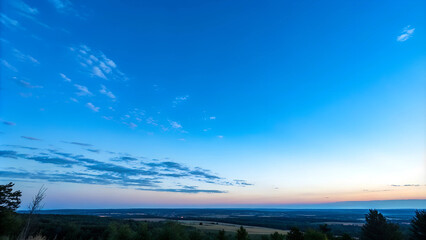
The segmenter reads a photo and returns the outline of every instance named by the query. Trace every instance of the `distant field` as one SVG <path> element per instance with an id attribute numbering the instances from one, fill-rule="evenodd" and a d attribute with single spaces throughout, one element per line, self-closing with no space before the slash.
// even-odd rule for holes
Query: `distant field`
<path id="1" fill-rule="evenodd" d="M 194 227 L 201 230 L 208 231 L 217 231 L 224 230 L 229 233 L 235 233 L 239 229 L 241 225 L 224 223 L 220 222 L 205 221 L 189 220 L 175 220 L 183 225 L 188 226 Z M 250 235 L 268 235 L 277 232 L 281 234 L 285 234 L 289 231 L 283 230 L 270 228 L 242 225 L 247 231 Z M 130 218 L 133 220 L 138 221 L 157 222 L 169 220 L 162 218 Z M 199 224 L 202 223 L 202 225 Z"/>
<path id="2" fill-rule="evenodd" d="M 165 221 L 168 219 L 162 218 L 130 218 L 131 220 L 138 221 L 154 222 L 158 222 Z"/>
<path id="3" fill-rule="evenodd" d="M 241 225 L 232 224 L 217 222 L 202 221 L 182 220 L 177 221 L 182 224 L 182 225 L 194 227 L 200 229 L 200 230 L 215 231 L 225 230 L 225 232 L 229 232 L 234 233 L 239 229 Z M 260 235 L 269 234 L 276 232 L 283 234 L 287 233 L 288 231 L 277 229 L 260 227 L 248 226 L 243 225 L 243 226 L 247 231 L 250 234 L 256 235 L 256 234 Z M 200 222 L 204 224 L 200 226 Z"/>
<path id="4" fill-rule="evenodd" d="M 178 220 L 178 222 L 182 224 L 187 226 L 191 226 L 197 228 L 201 230 L 214 231 L 219 231 L 223 229 L 226 232 L 234 233 L 239 229 L 241 225 L 231 224 L 218 222 L 187 220 Z M 277 229 L 260 227 L 243 225 L 243 226 L 247 231 L 249 234 L 254 235 L 264 235 L 271 234 L 275 232 L 277 232 L 283 234 L 287 233 L 288 231 Z M 202 225 L 199 224 L 202 223 Z"/>
<path id="5" fill-rule="evenodd" d="M 364 223 L 354 222 L 323 222 L 322 224 L 334 225 L 338 225 L 353 226 L 357 226 L 361 227 Z"/>

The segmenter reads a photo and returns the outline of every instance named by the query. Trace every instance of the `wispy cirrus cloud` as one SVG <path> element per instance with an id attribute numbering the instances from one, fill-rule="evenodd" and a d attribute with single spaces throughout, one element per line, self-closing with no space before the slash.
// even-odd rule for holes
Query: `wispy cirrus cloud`
<path id="1" fill-rule="evenodd" d="M 8 121 L 6 121 L 2 120 L 1 122 L 5 125 L 11 126 L 15 126 L 16 124 L 16 123 Z"/>
<path id="2" fill-rule="evenodd" d="M 119 70 L 115 62 L 106 56 L 103 52 L 92 49 L 85 45 L 81 45 L 77 47 L 71 47 L 70 50 L 75 53 L 80 64 L 82 66 L 86 69 L 91 76 L 96 77 L 107 80 L 127 80 L 126 75 Z"/>
<path id="3" fill-rule="evenodd" d="M 138 125 L 132 122 L 124 122 L 122 123 L 133 129 L 138 127 Z"/>
<path id="4" fill-rule="evenodd" d="M 111 116 L 102 116 L 102 118 L 109 121 L 113 119 L 113 117 Z"/>
<path id="5" fill-rule="evenodd" d="M 37 15 L 39 12 L 37 8 L 29 6 L 28 4 L 20 0 L 15 0 L 11 1 L 7 1 L 11 3 L 14 8 L 23 13 L 29 15 Z"/>
<path id="6" fill-rule="evenodd" d="M 71 82 L 71 79 L 66 76 L 65 74 L 61 73 L 59 73 L 60 77 L 65 81 L 67 82 Z"/>
<path id="7" fill-rule="evenodd" d="M 82 85 L 77 84 L 73 84 L 75 85 L 73 86 L 79 90 L 76 94 L 79 96 L 92 96 L 93 94 L 89 91 L 87 87 Z"/>
<path id="8" fill-rule="evenodd" d="M 43 86 L 39 85 L 33 85 L 29 82 L 21 79 L 16 78 L 18 77 L 13 77 L 12 80 L 20 86 L 26 88 L 32 89 L 37 88 L 43 88 Z"/>
<path id="9" fill-rule="evenodd" d="M 407 40 L 412 37 L 413 34 L 415 30 L 415 28 L 414 28 L 409 25 L 403 29 L 402 34 L 401 34 L 397 37 L 397 41 L 402 42 L 406 41 Z"/>
<path id="10" fill-rule="evenodd" d="M 110 159 L 113 161 L 123 162 L 127 162 L 138 161 L 139 159 L 134 157 L 128 156 L 122 156 L 114 158 Z"/>
<path id="11" fill-rule="evenodd" d="M 182 188 L 150 188 L 152 189 L 146 188 L 139 188 L 138 190 L 152 191 L 159 192 L 166 192 L 185 193 L 190 193 L 194 194 L 201 193 L 227 193 L 227 191 L 211 189 L 199 189 L 198 187 L 194 186 L 185 186 Z"/>
<path id="12" fill-rule="evenodd" d="M 82 18 L 84 19 L 76 9 L 70 0 L 49 0 L 49 1 L 58 12 L 64 14 L 70 14 L 80 18 Z"/>
<path id="13" fill-rule="evenodd" d="M 5 0 L 6 4 L 10 4 L 10 5 L 16 14 L 29 20 L 33 23 L 35 23 L 39 25 L 48 29 L 52 29 L 48 25 L 40 21 L 37 17 L 39 13 L 38 9 L 29 5 L 23 1 L 21 0 L 8 0 L 10 1 L 6 1 Z"/>
<path id="14" fill-rule="evenodd" d="M 0 23 L 1 23 L 5 26 L 12 29 L 23 29 L 20 25 L 18 21 L 9 17 L 6 15 L 2 13 L 0 13 Z"/>
<path id="15" fill-rule="evenodd" d="M 103 85 L 101 85 L 101 89 L 98 91 L 102 94 L 105 95 L 110 98 L 112 99 L 116 99 L 116 96 L 109 90 Z"/>
<path id="16" fill-rule="evenodd" d="M 17 68 L 12 65 L 7 61 L 3 59 L 0 60 L 0 61 L 3 66 L 10 70 L 14 72 L 17 72 L 18 71 Z"/>
<path id="17" fill-rule="evenodd" d="M 76 142 L 72 141 L 72 142 L 63 141 L 63 143 L 67 143 L 69 144 L 81 146 L 86 147 L 92 147 L 93 145 L 91 144 L 79 142 Z"/>
<path id="18" fill-rule="evenodd" d="M 89 101 L 86 105 L 86 107 L 87 107 L 93 111 L 95 112 L 99 112 L 100 108 L 101 107 L 97 107 L 95 106 L 90 102 Z"/>
<path id="19" fill-rule="evenodd" d="M 41 141 L 41 139 L 36 138 L 28 136 L 21 136 L 21 138 L 34 141 Z"/>
<path id="20" fill-rule="evenodd" d="M 426 185 L 416 184 L 405 184 L 401 185 L 395 184 L 389 185 L 392 187 L 417 187 L 426 186 Z"/>
<path id="21" fill-rule="evenodd" d="M 32 56 L 27 54 L 22 53 L 22 52 L 15 48 L 11 50 L 12 51 L 15 57 L 19 60 L 23 62 L 30 62 L 36 64 L 40 64 L 39 61 Z"/>
<path id="22" fill-rule="evenodd" d="M 173 121 L 169 120 L 169 123 L 172 128 L 177 129 L 181 129 L 182 127 L 182 125 L 175 121 Z"/>
<path id="23" fill-rule="evenodd" d="M 3 146 L 13 148 L 18 148 L 30 150 L 39 150 L 38 148 L 26 146 L 18 145 L 4 144 L 6 145 L 1 145 Z"/>
<path id="24" fill-rule="evenodd" d="M 200 168 L 197 167 L 193 170 L 189 171 L 189 173 L 193 176 L 201 177 L 202 178 L 212 180 L 216 180 L 221 179 L 221 178 L 213 174 L 208 170 L 207 170 Z"/>
<path id="25" fill-rule="evenodd" d="M 363 189 L 363 192 L 385 192 L 394 191 L 390 189 L 372 189 L 374 190 L 367 189 Z"/>
<path id="26" fill-rule="evenodd" d="M 102 72 L 98 66 L 94 66 L 93 69 L 93 74 L 98 77 L 105 79 L 107 79 L 107 78 L 104 73 L 103 70 Z"/>
<path id="27" fill-rule="evenodd" d="M 234 179 L 233 181 L 235 185 L 244 186 L 250 186 L 255 185 L 247 182 L 248 181 L 242 180 Z"/>
<path id="28" fill-rule="evenodd" d="M 191 170 L 187 167 L 181 164 L 174 162 L 168 161 L 164 161 L 166 162 L 155 162 L 147 163 L 147 165 L 155 169 L 159 168 L 162 169 L 172 169 L 184 171 L 188 171 Z"/>
<path id="29" fill-rule="evenodd" d="M 85 149 L 88 151 L 94 153 L 100 153 L 100 150 L 98 149 Z"/>
<path id="30" fill-rule="evenodd" d="M 146 123 L 150 125 L 157 126 L 158 126 L 158 125 L 157 121 L 152 118 L 154 117 L 149 117 L 146 119 Z"/>
<path id="31" fill-rule="evenodd" d="M 174 99 L 172 103 L 172 106 L 175 107 L 181 103 L 187 101 L 189 99 L 189 95 L 185 95 L 183 96 L 179 96 Z"/>
<path id="32" fill-rule="evenodd" d="M 72 5 L 70 1 L 68 0 L 49 0 L 49 1 L 57 10 L 62 11 L 67 9 L 68 8 L 72 7 Z"/>
<path id="33" fill-rule="evenodd" d="M 22 86 L 26 88 L 44 88 L 41 86 L 37 85 L 33 85 L 30 83 L 26 81 L 22 80 L 17 80 L 17 83 Z"/>
<path id="34" fill-rule="evenodd" d="M 33 160 L 37 162 L 50 164 L 59 165 L 66 168 L 70 168 L 71 166 L 76 164 L 76 161 L 70 160 L 65 158 L 50 156 L 29 156 L 25 159 Z"/>

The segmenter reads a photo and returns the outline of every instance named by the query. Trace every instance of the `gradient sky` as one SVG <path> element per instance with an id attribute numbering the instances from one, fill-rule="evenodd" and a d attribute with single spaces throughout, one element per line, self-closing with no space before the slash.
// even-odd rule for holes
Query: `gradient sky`
<path id="1" fill-rule="evenodd" d="M 281 206 L 293 204 L 403 199 L 426 199 L 425 133 L 426 129 L 426 46 L 424 1 L 161 1 L 4 0 L 1 7 L 0 183 L 15 182 L 16 188 L 22 190 L 25 204 L 43 183 L 48 189 L 45 208 L 89 208 L 221 206 Z"/>

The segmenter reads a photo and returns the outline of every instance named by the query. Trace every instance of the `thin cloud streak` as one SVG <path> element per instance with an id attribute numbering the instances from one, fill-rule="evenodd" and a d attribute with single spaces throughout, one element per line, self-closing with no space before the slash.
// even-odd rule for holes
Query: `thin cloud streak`
<path id="1" fill-rule="evenodd" d="M 39 88 L 43 88 L 43 86 L 37 85 L 32 85 L 30 82 L 22 80 L 23 79 L 19 79 L 15 77 L 11 78 L 20 86 L 26 88 L 32 89 Z"/>
<path id="2" fill-rule="evenodd" d="M 186 96 L 182 96 L 176 97 L 172 103 L 173 105 L 173 107 L 175 107 L 181 103 L 187 101 L 189 99 L 189 95 L 184 95 Z"/>
<path id="3" fill-rule="evenodd" d="M 88 108 L 95 112 L 99 112 L 100 107 L 98 107 L 94 106 L 91 102 L 88 102 L 86 105 Z"/>
<path id="4" fill-rule="evenodd" d="M 11 71 L 16 72 L 18 71 L 16 67 L 12 66 L 9 62 L 3 59 L 1 59 L 1 64 L 5 67 Z"/>
<path id="5" fill-rule="evenodd" d="M 65 142 L 64 140 L 64 144 L 65 143 L 81 146 L 88 147 L 92 147 L 93 145 L 92 144 L 77 142 Z"/>
<path id="6" fill-rule="evenodd" d="M 110 98 L 112 99 L 116 99 L 116 96 L 109 90 L 103 85 L 101 85 L 101 89 L 98 91 L 102 94 L 105 95 Z"/>
<path id="7" fill-rule="evenodd" d="M 12 51 L 15 57 L 19 60 L 23 62 L 27 61 L 35 64 L 40 64 L 39 61 L 32 56 L 27 54 L 22 53 L 22 52 L 15 48 Z"/>
<path id="8" fill-rule="evenodd" d="M 74 84 L 74 88 L 75 87 L 79 90 L 76 94 L 79 96 L 91 96 L 93 95 L 88 89 L 86 86 L 78 85 L 79 84 Z"/>
<path id="9" fill-rule="evenodd" d="M 18 21 L 14 19 L 10 18 L 6 15 L 2 13 L 0 13 L 0 23 L 1 23 L 5 26 L 12 29 L 23 29 L 20 25 Z"/>
<path id="10" fill-rule="evenodd" d="M 415 30 L 415 28 L 413 28 L 409 25 L 403 29 L 402 34 L 397 37 L 397 41 L 402 42 L 406 41 L 407 40 L 412 37 L 413 34 Z"/>
<path id="11" fill-rule="evenodd" d="M 3 121 L 1 122 L 5 125 L 11 126 L 15 126 L 16 124 L 16 123 L 8 121 Z"/>
<path id="12" fill-rule="evenodd" d="M 65 81 L 67 82 L 71 82 L 71 79 L 66 76 L 65 74 L 61 73 L 59 73 L 60 77 Z"/>
<path id="13" fill-rule="evenodd" d="M 40 141 L 42 140 L 37 138 L 26 136 L 21 136 L 21 138 L 34 141 Z"/>

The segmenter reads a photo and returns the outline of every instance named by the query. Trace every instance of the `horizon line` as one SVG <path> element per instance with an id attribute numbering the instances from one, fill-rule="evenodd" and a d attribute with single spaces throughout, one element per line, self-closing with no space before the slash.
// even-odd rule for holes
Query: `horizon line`
<path id="1" fill-rule="evenodd" d="M 186 205 L 182 206 L 162 206 L 128 207 L 116 207 L 90 208 L 92 207 L 84 208 L 51 208 L 40 210 L 41 211 L 79 210 L 113 210 L 140 209 L 230 209 L 228 210 L 237 209 L 262 209 L 266 210 L 270 209 L 289 210 L 365 210 L 369 209 L 392 210 L 426 209 L 426 199 L 396 199 L 394 200 L 379 200 L 357 201 L 345 201 L 321 203 L 304 203 L 282 204 L 234 204 L 212 205 L 198 205 L 190 206 Z M 397 204 L 398 201 L 402 206 L 389 206 L 389 204 Z M 372 204 L 369 206 L 361 206 L 364 204 Z M 27 210 L 17 210 L 22 212 Z M 383 204 L 381 206 L 376 204 Z"/>

